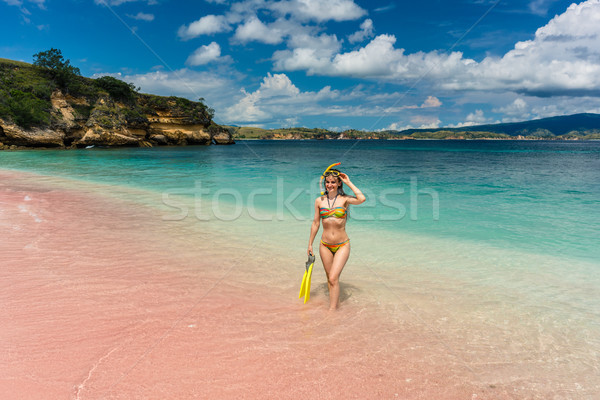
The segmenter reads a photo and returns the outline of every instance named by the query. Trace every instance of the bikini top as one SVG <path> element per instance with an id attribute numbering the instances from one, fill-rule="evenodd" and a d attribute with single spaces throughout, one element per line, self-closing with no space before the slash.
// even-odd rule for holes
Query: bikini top
<path id="1" fill-rule="evenodd" d="M 345 218 L 346 216 L 346 209 L 343 207 L 334 207 L 332 208 L 320 207 L 319 210 L 320 217 L 324 219 L 327 218 L 331 217 L 340 218 Z"/>

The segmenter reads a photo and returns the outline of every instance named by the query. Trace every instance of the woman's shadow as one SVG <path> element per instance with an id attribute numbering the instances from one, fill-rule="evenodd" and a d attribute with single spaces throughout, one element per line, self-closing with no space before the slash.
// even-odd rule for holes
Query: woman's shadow
<path id="1" fill-rule="evenodd" d="M 351 284 L 345 283 L 340 282 L 340 295 L 339 300 L 340 304 L 343 303 L 349 299 L 355 294 L 361 291 L 357 286 Z M 327 282 L 321 284 L 317 287 L 317 291 L 324 294 L 326 298 L 329 297 L 329 292 Z"/>

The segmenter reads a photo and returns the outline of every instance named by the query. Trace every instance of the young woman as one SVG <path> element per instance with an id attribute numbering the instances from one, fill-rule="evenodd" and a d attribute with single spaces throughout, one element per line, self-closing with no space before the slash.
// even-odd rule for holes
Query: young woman
<path id="1" fill-rule="evenodd" d="M 336 310 L 338 306 L 340 290 L 339 285 L 339 277 L 349 257 L 350 251 L 350 243 L 345 229 L 348 206 L 352 204 L 356 205 L 365 202 L 365 197 L 359 189 L 352 183 L 347 175 L 335 169 L 324 172 L 326 194 L 315 199 L 315 213 L 311 228 L 308 249 L 308 254 L 313 254 L 313 242 L 318 231 L 322 219 L 323 229 L 319 250 L 320 256 L 327 276 L 330 300 L 330 310 Z M 349 196 L 344 193 L 343 184 L 345 184 L 351 189 L 355 196 Z"/>

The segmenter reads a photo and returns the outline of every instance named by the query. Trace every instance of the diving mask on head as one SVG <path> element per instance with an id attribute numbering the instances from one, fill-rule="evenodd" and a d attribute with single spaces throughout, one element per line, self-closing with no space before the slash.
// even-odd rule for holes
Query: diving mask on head
<path id="1" fill-rule="evenodd" d="M 336 177 L 340 175 L 340 171 L 336 170 L 330 170 L 324 173 L 323 172 L 323 177 L 332 176 Z"/>
<path id="2" fill-rule="evenodd" d="M 323 179 L 327 176 L 331 175 L 336 177 L 339 176 L 340 172 L 338 171 L 330 171 L 332 168 L 336 166 L 342 164 L 339 162 L 337 163 L 331 164 L 323 173 L 321 176 L 319 184 L 320 188 L 322 187 L 324 189 L 321 191 L 321 195 L 325 194 L 324 186 L 322 186 Z"/>

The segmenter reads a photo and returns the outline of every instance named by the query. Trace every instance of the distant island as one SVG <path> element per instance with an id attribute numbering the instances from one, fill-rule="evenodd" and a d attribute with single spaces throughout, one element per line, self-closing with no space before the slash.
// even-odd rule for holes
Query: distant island
<path id="1" fill-rule="evenodd" d="M 405 140 L 416 139 L 446 139 L 451 140 L 486 139 L 553 140 L 600 140 L 600 114 L 583 113 L 565 116 L 559 116 L 520 122 L 482 125 L 454 128 L 418 129 L 374 131 L 347 130 L 340 132 L 336 132 L 318 128 L 300 128 L 264 129 L 252 127 L 230 127 L 235 139 L 316 139 L 320 140 L 335 139 L 389 139 Z"/>
<path id="2" fill-rule="evenodd" d="M 113 147 L 143 147 L 198 144 L 202 145 L 234 143 L 231 131 L 213 122 L 214 111 L 205 105 L 202 100 L 194 101 L 174 96 L 168 97 L 139 93 L 135 86 L 109 76 L 93 79 L 80 76 L 79 69 L 71 65 L 69 60 L 65 60 L 59 50 L 52 49 L 34 55 L 34 65 L 0 58 L 0 149 L 39 148 L 66 148 Z"/>

